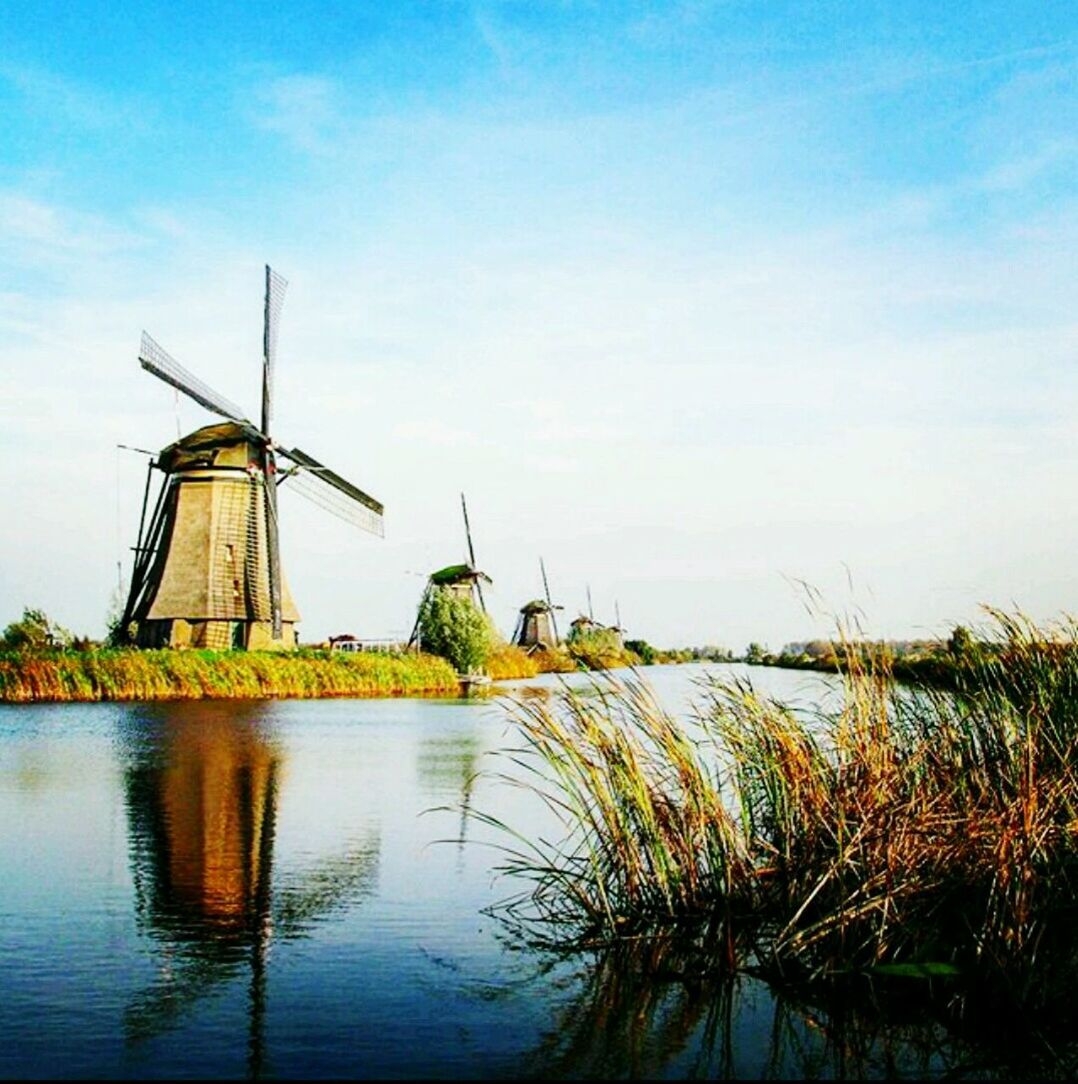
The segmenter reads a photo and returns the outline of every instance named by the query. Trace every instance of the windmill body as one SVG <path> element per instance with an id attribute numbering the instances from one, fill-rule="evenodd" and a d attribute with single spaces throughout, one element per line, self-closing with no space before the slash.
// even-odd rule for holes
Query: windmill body
<path id="1" fill-rule="evenodd" d="M 514 644 L 528 651 L 543 650 L 553 650 L 558 644 L 558 638 L 554 625 L 553 608 L 544 600 L 532 600 L 524 605 L 520 610 L 513 639 Z"/>
<path id="2" fill-rule="evenodd" d="M 258 434 L 237 423 L 227 422 L 202 428 L 162 450 L 156 461 L 166 480 L 156 530 L 161 535 L 153 566 L 147 572 L 144 590 L 133 606 L 132 619 L 138 624 L 137 641 L 141 646 L 199 647 L 208 649 L 294 647 L 299 614 L 282 575 L 280 637 L 274 637 L 264 474 L 256 467 L 262 450 Z"/>
<path id="3" fill-rule="evenodd" d="M 528 602 L 520 610 L 512 643 L 531 653 L 538 650 L 554 650 L 560 643 L 555 612 L 564 608 L 552 603 L 551 595 L 544 562 L 541 556 L 539 562 L 545 597 Z"/>
<path id="4" fill-rule="evenodd" d="M 226 420 L 200 428 L 165 448 L 150 464 L 128 599 L 121 622 L 122 631 L 139 646 L 267 649 L 294 648 L 299 615 L 281 571 L 276 490 L 283 484 L 320 506 L 372 533 L 381 534 L 383 505 L 303 451 L 284 448 L 270 436 L 273 379 L 278 319 L 286 283 L 267 266 L 261 420 L 259 426 L 245 418 L 241 409 L 189 373 L 144 332 L 139 358 L 142 367 Z M 164 475 L 154 509 L 147 521 L 147 500 L 154 468 Z M 286 470 L 278 470 L 278 455 L 290 463 Z"/>

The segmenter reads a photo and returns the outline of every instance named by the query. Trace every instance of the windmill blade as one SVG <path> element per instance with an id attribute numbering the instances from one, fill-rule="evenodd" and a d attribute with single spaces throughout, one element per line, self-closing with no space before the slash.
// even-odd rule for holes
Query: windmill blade
<path id="1" fill-rule="evenodd" d="M 352 524 L 380 537 L 384 535 L 383 505 L 351 483 L 299 449 L 279 449 L 279 453 L 302 469 L 288 475 L 292 488 L 311 502 Z"/>
<path id="2" fill-rule="evenodd" d="M 288 281 L 266 265 L 265 270 L 266 282 L 265 293 L 263 359 L 262 418 L 262 433 L 269 436 L 272 414 L 272 400 L 279 320 Z"/>
<path id="3" fill-rule="evenodd" d="M 470 566 L 473 571 L 478 571 L 472 540 L 466 502 L 464 493 L 462 491 L 461 496 L 462 509 L 466 533 Z M 481 584 L 478 578 L 473 582 L 477 593 L 481 610 L 485 613 L 486 609 Z"/>
<path id="4" fill-rule="evenodd" d="M 215 391 L 188 371 L 166 352 L 147 332 L 143 331 L 139 355 L 139 361 L 143 368 L 182 392 L 207 409 L 233 421 L 250 424 L 240 407 Z"/>
<path id="5" fill-rule="evenodd" d="M 546 600 L 550 610 L 551 622 L 556 641 L 559 637 L 554 610 L 563 608 L 561 607 L 555 607 L 552 602 L 544 561 L 540 556 L 540 566 Z"/>
<path id="6" fill-rule="evenodd" d="M 466 502 L 464 493 L 462 491 L 461 496 L 462 509 L 466 535 L 470 565 L 473 570 L 477 569 L 471 534 Z"/>

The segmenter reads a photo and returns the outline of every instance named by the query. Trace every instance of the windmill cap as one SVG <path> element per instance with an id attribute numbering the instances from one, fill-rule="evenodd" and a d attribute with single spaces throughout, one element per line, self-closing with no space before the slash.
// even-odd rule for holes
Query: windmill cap
<path id="1" fill-rule="evenodd" d="M 477 580 L 481 579 L 487 583 L 493 583 L 488 575 L 465 564 L 455 564 L 441 569 L 430 574 L 430 581 L 437 586 L 446 586 L 458 583 Z"/>
<path id="2" fill-rule="evenodd" d="M 158 457 L 158 465 L 167 472 L 192 465 L 192 461 L 204 459 L 206 452 L 218 449 L 237 446 L 244 443 L 263 444 L 264 440 L 259 432 L 251 426 L 229 421 L 205 426 L 179 439 L 162 450 Z"/>

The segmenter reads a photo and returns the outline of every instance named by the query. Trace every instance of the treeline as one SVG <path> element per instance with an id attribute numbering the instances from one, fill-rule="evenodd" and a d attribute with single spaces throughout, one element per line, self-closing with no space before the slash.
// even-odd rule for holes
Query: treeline
<path id="1" fill-rule="evenodd" d="M 835 673 L 847 671 L 868 655 L 885 665 L 893 676 L 900 680 L 918 681 L 940 687 L 953 688 L 964 671 L 1000 655 L 1002 645 L 992 641 L 975 639 L 965 626 L 956 626 L 947 640 L 876 641 L 847 639 L 817 640 L 788 644 L 778 653 L 771 653 L 757 643 L 751 643 L 740 660 L 748 664 Z"/>

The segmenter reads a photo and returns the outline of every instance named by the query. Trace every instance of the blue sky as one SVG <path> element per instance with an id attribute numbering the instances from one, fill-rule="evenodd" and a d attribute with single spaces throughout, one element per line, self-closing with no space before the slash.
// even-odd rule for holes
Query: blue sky
<path id="1" fill-rule="evenodd" d="M 32 603 L 89 632 L 100 627 L 118 553 L 133 530 L 141 467 L 114 453 L 117 440 L 153 448 L 209 419 L 142 375 L 133 361 L 142 327 L 227 396 L 255 401 L 262 262 L 269 261 L 292 281 L 282 326 L 279 417 L 290 439 L 383 498 L 390 513 L 385 543 L 356 538 L 297 509 L 286 525 L 286 567 L 310 637 L 343 630 L 386 636 L 407 625 L 423 570 L 458 557 L 457 491 L 467 489 L 502 626 L 535 590 L 540 550 L 569 608 L 583 605 L 583 586 L 655 641 L 773 642 L 821 631 L 790 582 L 806 578 L 839 609 L 860 605 L 873 632 L 905 637 L 976 617 L 978 603 L 1021 604 L 1040 616 L 1078 608 L 1078 576 L 1072 571 L 1078 485 L 1075 432 L 1076 20 L 1068 4 L 555 4 L 5 5 L 0 63 L 0 446 L 10 469 L 0 539 L 0 617 Z"/>

